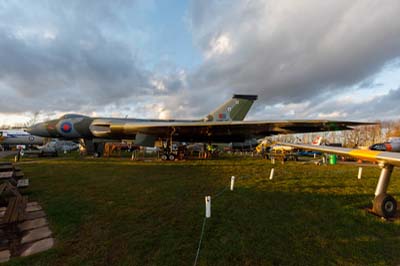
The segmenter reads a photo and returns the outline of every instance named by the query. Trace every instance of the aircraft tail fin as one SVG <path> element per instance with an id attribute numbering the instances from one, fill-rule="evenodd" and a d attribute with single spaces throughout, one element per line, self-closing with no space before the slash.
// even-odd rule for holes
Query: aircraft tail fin
<path id="1" fill-rule="evenodd" d="M 235 94 L 232 98 L 219 107 L 204 118 L 204 121 L 242 121 L 245 117 L 250 109 L 253 103 L 259 97 L 256 95 L 241 95 Z"/>
<path id="2" fill-rule="evenodd" d="M 321 145 L 322 141 L 322 137 L 320 136 L 318 136 L 313 140 L 312 145 L 319 146 Z"/>

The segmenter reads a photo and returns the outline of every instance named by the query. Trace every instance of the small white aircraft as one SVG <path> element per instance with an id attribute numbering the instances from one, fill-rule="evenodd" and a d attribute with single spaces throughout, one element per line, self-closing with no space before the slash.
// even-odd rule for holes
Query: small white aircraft
<path id="1" fill-rule="evenodd" d="M 42 137 L 34 136 L 29 133 L 22 130 L 0 130 L 0 144 L 4 147 L 15 146 L 20 145 L 24 146 L 37 145 L 43 145 L 45 139 Z"/>

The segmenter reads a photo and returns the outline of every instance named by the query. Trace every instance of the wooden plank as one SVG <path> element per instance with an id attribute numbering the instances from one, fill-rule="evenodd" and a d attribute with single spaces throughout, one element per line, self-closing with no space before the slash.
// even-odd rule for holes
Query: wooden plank
<path id="1" fill-rule="evenodd" d="M 7 188 L 4 188 L 8 190 L 13 188 L 13 187 L 10 183 L 9 181 L 5 181 L 4 183 L 6 187 Z"/>
<path id="2" fill-rule="evenodd" d="M 21 197 L 21 195 L 16 187 L 10 183 L 9 186 L 9 191 L 15 195 L 17 197 Z"/>
<path id="3" fill-rule="evenodd" d="M 12 165 L 0 165 L 0 172 L 7 171 L 13 171 L 14 169 Z"/>
<path id="4" fill-rule="evenodd" d="M 18 214 L 17 221 L 23 221 L 24 219 L 25 211 L 27 204 L 28 198 L 27 196 L 23 196 L 20 202 L 20 205 L 18 207 Z"/>
<path id="5" fill-rule="evenodd" d="M 9 223 L 10 220 L 12 216 L 16 205 L 17 199 L 17 197 L 13 197 L 9 199 L 9 202 L 4 216 L 1 223 Z"/>
<path id="6" fill-rule="evenodd" d="M 38 211 L 42 210 L 42 207 L 39 205 L 35 205 L 33 206 L 27 206 L 25 210 L 27 212 L 31 212 Z"/>
<path id="7" fill-rule="evenodd" d="M 0 195 L 7 187 L 7 183 L 2 183 L 0 186 Z"/>
<path id="8" fill-rule="evenodd" d="M 14 234 L 14 236 L 10 238 L 9 249 L 12 257 L 18 256 L 18 249 L 20 245 L 20 241 L 18 236 L 15 231 Z"/>
<path id="9" fill-rule="evenodd" d="M 4 230 L 0 230 L 0 251 L 3 251 L 9 249 L 9 240 L 8 240 L 6 232 Z"/>
<path id="10" fill-rule="evenodd" d="M 11 197 L 13 196 L 9 196 L 11 192 L 14 196 L 20 196 L 19 192 L 16 189 L 14 185 L 12 185 L 10 181 L 12 181 L 16 182 L 12 179 L 10 179 L 5 181 L 1 184 L 0 191 L 0 197 L 1 195 L 1 194 L 5 193 L 7 194 L 6 198 Z"/>
<path id="11" fill-rule="evenodd" d="M 46 218 L 39 218 L 37 219 L 25 221 L 22 223 L 18 224 L 18 228 L 21 232 L 24 231 L 35 229 L 41 227 L 48 225 L 48 222 Z"/>
<path id="12" fill-rule="evenodd" d="M 17 183 L 17 187 L 20 188 L 24 188 L 29 186 L 29 179 L 19 179 Z"/>
<path id="13" fill-rule="evenodd" d="M 46 238 L 50 237 L 52 233 L 48 227 L 46 226 L 39 228 L 28 231 L 24 234 L 22 238 L 20 243 L 23 244 L 29 243 L 35 241 Z"/>
<path id="14" fill-rule="evenodd" d="M 21 257 L 27 256 L 41 252 L 45 251 L 53 247 L 54 243 L 54 239 L 52 238 L 48 238 L 35 242 L 31 244 L 24 245 L 24 246 L 20 255 Z"/>
<path id="15" fill-rule="evenodd" d="M 17 184 L 17 181 L 13 178 L 9 178 L 11 179 L 4 179 L 2 180 L 7 180 L 7 182 L 9 182 L 14 188 Z"/>
<path id="16" fill-rule="evenodd" d="M 34 202 L 29 202 L 27 203 L 27 207 L 31 206 L 35 206 L 39 205 L 38 202 L 32 201 Z"/>
<path id="17" fill-rule="evenodd" d="M 37 212 L 33 212 L 27 213 L 25 215 L 25 219 L 27 220 L 31 220 L 39 218 L 45 217 L 46 215 L 44 211 L 35 211 Z"/>
<path id="18" fill-rule="evenodd" d="M 0 172 L 0 179 L 8 179 L 13 177 L 14 173 L 13 171 L 7 171 L 5 172 Z"/>
<path id="19" fill-rule="evenodd" d="M 19 172 L 14 172 L 14 177 L 18 179 L 23 178 L 24 177 L 24 173 L 21 171 L 17 171 Z"/>
<path id="20" fill-rule="evenodd" d="M 6 262 L 9 261 L 9 260 L 11 256 L 11 254 L 9 250 L 4 250 L 0 252 L 0 263 Z"/>
<path id="21" fill-rule="evenodd" d="M 21 199 L 21 197 L 16 197 L 16 200 L 15 205 L 10 217 L 9 222 L 10 223 L 16 222 L 18 220 L 19 214 L 19 210 Z"/>
<path id="22" fill-rule="evenodd" d="M 23 197 L 13 197 L 9 199 L 9 203 L 2 221 L 2 223 L 14 223 L 20 221 L 24 219 L 25 210 L 27 202 L 27 197 L 25 196 Z"/>
<path id="23" fill-rule="evenodd" d="M 5 237 L 7 236 L 2 236 L 0 239 L 0 251 L 6 250 L 9 249 L 9 240 Z"/>

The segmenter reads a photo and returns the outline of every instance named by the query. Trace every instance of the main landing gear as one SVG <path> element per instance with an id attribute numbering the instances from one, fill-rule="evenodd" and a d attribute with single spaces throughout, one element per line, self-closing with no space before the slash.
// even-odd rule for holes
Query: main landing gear
<path id="1" fill-rule="evenodd" d="M 373 202 L 373 212 L 382 217 L 389 218 L 394 217 L 397 211 L 397 203 L 395 199 L 391 195 L 387 194 L 387 190 L 390 180 L 391 175 L 393 171 L 394 165 L 381 165 L 382 168 L 378 183 L 376 188 L 374 201 Z"/>
<path id="2" fill-rule="evenodd" d="M 172 138 L 175 132 L 176 132 L 175 128 L 173 128 L 168 139 L 165 141 L 166 145 L 163 144 L 163 152 L 160 158 L 165 161 L 167 160 L 174 161 L 176 157 L 176 156 L 173 152 L 172 146 L 173 142 L 173 140 Z"/>
<path id="3" fill-rule="evenodd" d="M 176 156 L 174 154 L 166 152 L 165 152 L 161 155 L 161 159 L 165 161 L 167 160 L 174 161 Z"/>

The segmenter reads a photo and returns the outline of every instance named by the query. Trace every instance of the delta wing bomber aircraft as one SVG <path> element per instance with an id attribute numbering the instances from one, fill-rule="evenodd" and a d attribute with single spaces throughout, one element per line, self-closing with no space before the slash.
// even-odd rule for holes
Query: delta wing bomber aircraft
<path id="1" fill-rule="evenodd" d="M 283 143 L 286 145 L 301 149 L 307 150 L 318 151 L 328 153 L 354 157 L 355 158 L 378 163 L 382 170 L 379 178 L 375 192 L 375 197 L 373 203 L 373 212 L 380 216 L 388 218 L 395 216 L 397 209 L 397 202 L 391 195 L 387 194 L 387 190 L 394 167 L 395 166 L 400 166 L 400 153 L 396 152 L 391 152 L 367 150 L 354 149 L 326 146 L 320 146 L 301 144 Z"/>
<path id="2" fill-rule="evenodd" d="M 175 159 L 172 153 L 172 141 L 214 143 L 221 143 L 242 142 L 251 139 L 280 134 L 304 133 L 311 132 L 343 130 L 353 129 L 351 127 L 366 124 L 358 122 L 320 120 L 278 121 L 243 121 L 253 103 L 257 99 L 257 95 L 234 95 L 232 98 L 204 118 L 197 120 L 176 120 L 109 118 L 96 118 L 74 114 L 67 114 L 58 119 L 37 124 L 26 130 L 32 134 L 44 137 L 67 139 L 80 139 L 85 146 L 88 153 L 94 153 L 98 151 L 100 146 L 107 140 L 133 139 L 136 145 L 153 147 L 156 141 L 161 141 L 167 145 L 163 156 L 171 160 Z"/>

